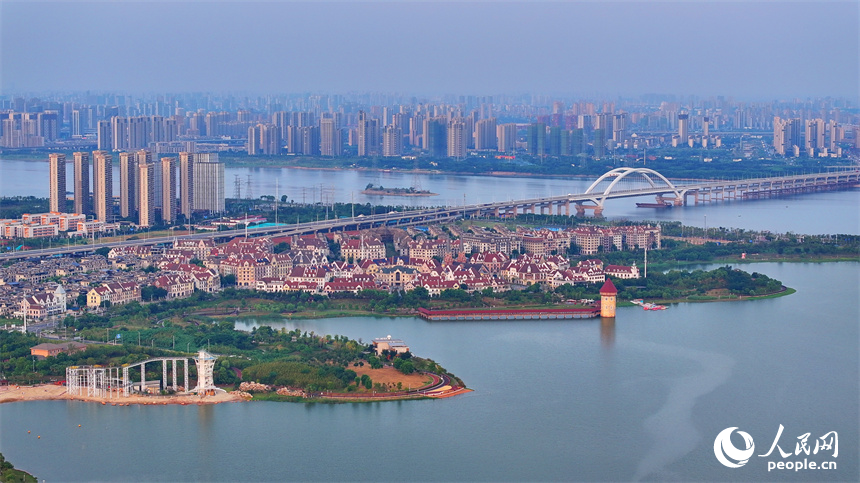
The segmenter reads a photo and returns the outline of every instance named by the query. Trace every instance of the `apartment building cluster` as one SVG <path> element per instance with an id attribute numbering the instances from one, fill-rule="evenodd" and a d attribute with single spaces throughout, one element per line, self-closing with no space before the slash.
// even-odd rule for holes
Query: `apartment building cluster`
<path id="1" fill-rule="evenodd" d="M 60 128 L 62 124 L 57 110 L 46 110 L 39 112 L 26 112 L 14 111 L 6 112 L 0 122 L 0 148 L 34 148 L 41 147 L 56 140 L 60 137 Z"/>
<path id="2" fill-rule="evenodd" d="M 81 236 L 87 237 L 95 233 L 111 232 L 120 226 L 115 223 L 107 223 L 97 220 L 88 221 L 85 215 L 77 213 L 70 213 L 50 212 L 38 214 L 23 214 L 21 219 L 0 219 L 0 238 L 10 239 L 23 238 L 57 237 L 63 231 L 70 237 Z"/>
<path id="3" fill-rule="evenodd" d="M 224 164 L 220 162 L 217 153 L 180 152 L 178 157 L 163 157 L 158 161 L 153 160 L 152 152 L 145 150 L 119 152 L 119 192 L 116 197 L 113 192 L 113 155 L 104 149 L 90 153 L 80 151 L 73 154 L 73 169 L 74 175 L 73 198 L 74 212 L 83 216 L 91 216 L 97 222 L 110 223 L 120 218 L 134 220 L 139 227 L 149 227 L 160 223 L 168 225 L 175 224 L 181 214 L 188 221 L 195 212 L 218 213 L 225 211 L 225 193 Z M 51 212 L 64 212 L 68 208 L 66 178 L 67 159 L 63 153 L 51 153 L 49 157 L 49 202 Z"/>
<path id="4" fill-rule="evenodd" d="M 840 144 L 845 140 L 845 128 L 834 119 L 827 120 L 820 118 L 807 119 L 797 118 L 782 118 L 775 116 L 773 122 L 773 148 L 777 154 L 788 157 L 842 157 L 842 148 Z"/>
<path id="5" fill-rule="evenodd" d="M 256 97 L 194 93 L 184 94 L 156 94 L 137 97 L 121 94 L 86 94 L 56 94 L 43 98 L 8 97 L 0 100 L 0 148 L 21 148 L 45 146 L 87 146 L 113 153 L 146 149 L 158 160 L 160 155 L 195 151 L 198 144 L 208 150 L 244 150 L 250 155 L 369 156 L 425 155 L 461 159 L 473 153 L 496 153 L 500 155 L 571 156 L 586 154 L 600 157 L 613 152 L 665 146 L 719 148 L 727 136 L 758 135 L 795 136 L 810 128 L 808 122 L 820 120 L 836 134 L 824 147 L 812 142 L 817 156 L 833 154 L 846 147 L 860 147 L 859 122 L 853 101 L 838 98 L 798 99 L 749 103 L 722 96 L 695 96 L 649 95 L 611 100 L 554 97 L 542 95 L 452 95 L 421 97 L 397 93 L 271 95 Z M 807 141 L 787 143 L 784 139 L 778 143 L 787 154 L 808 152 Z M 783 125 L 779 120 L 797 120 L 799 128 Z"/>

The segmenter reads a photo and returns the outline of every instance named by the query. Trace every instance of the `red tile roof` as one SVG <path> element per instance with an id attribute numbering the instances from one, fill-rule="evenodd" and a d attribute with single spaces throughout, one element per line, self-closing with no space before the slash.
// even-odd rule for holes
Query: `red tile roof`
<path id="1" fill-rule="evenodd" d="M 601 287 L 600 292 L 601 295 L 615 295 L 618 293 L 616 288 L 610 279 L 607 278 L 603 286 Z"/>

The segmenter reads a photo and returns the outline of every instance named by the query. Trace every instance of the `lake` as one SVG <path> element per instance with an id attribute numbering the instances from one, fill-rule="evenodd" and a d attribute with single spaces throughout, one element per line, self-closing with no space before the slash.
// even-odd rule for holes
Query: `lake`
<path id="1" fill-rule="evenodd" d="M 594 180 L 585 178 L 484 176 L 445 174 L 413 174 L 394 171 L 342 170 L 333 171 L 289 168 L 229 168 L 225 169 L 226 197 L 234 197 L 234 180 L 240 180 L 241 196 L 246 197 L 250 179 L 251 194 L 255 196 L 280 194 L 297 203 L 333 202 L 402 205 L 408 207 L 460 205 L 584 192 Z M 604 215 L 611 219 L 667 221 L 682 221 L 685 225 L 766 230 L 781 233 L 789 231 L 802 234 L 860 234 L 860 220 L 855 207 L 860 206 L 860 188 L 847 191 L 814 193 L 786 198 L 742 202 L 735 201 L 661 210 L 636 208 L 635 202 L 655 202 L 653 197 L 607 200 Z M 48 158 L 42 161 L 0 159 L 0 196 L 48 196 Z M 368 183 L 390 187 L 416 187 L 440 194 L 432 197 L 381 197 L 360 194 Z M 629 189 L 643 186 L 643 182 L 630 175 L 619 188 Z M 73 163 L 67 163 L 67 190 L 73 190 Z M 119 172 L 114 165 L 114 194 L 119 194 Z M 345 212 L 334 216 L 350 216 Z"/>
<path id="2" fill-rule="evenodd" d="M 860 377 L 858 279 L 860 263 L 836 263 L 762 263 L 743 267 L 778 279 L 799 291 L 791 296 L 756 301 L 678 304 L 658 313 L 634 307 L 619 308 L 614 323 L 597 319 L 560 321 L 430 322 L 415 318 L 360 317 L 311 320 L 238 320 L 238 329 L 264 324 L 370 340 L 387 334 L 405 340 L 416 355 L 435 359 L 476 391 L 450 399 L 352 404 L 316 404 L 256 402 L 200 406 L 105 406 L 76 402 L 54 401 L 0 404 L 0 451 L 17 466 L 47 481 L 317 481 L 321 480 L 530 481 L 663 480 L 700 481 L 857 481 Z M 794 453 L 797 437 L 810 432 L 809 443 L 830 431 L 838 431 L 839 454 L 800 455 L 812 461 L 837 461 L 838 469 L 767 472 L 767 462 L 783 461 L 776 451 L 767 458 L 753 456 L 745 467 L 731 469 L 720 464 L 714 456 L 714 440 L 719 432 L 733 426 L 753 436 L 756 455 L 766 454 L 782 424 L 781 449 Z M 737 433 L 733 445 L 742 447 Z"/>

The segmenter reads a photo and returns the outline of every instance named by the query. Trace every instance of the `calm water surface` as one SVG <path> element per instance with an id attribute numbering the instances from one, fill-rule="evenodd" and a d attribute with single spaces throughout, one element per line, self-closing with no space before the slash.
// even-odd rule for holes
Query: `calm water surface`
<path id="1" fill-rule="evenodd" d="M 267 325 L 368 339 L 388 335 L 405 339 L 416 355 L 432 357 L 466 381 L 476 392 L 444 400 L 354 404 L 237 403 L 205 407 L 112 407 L 68 401 L 0 404 L 0 450 L 15 464 L 48 481 L 124 480 L 183 481 L 378 480 L 396 475 L 397 479 L 437 481 L 658 480 L 858 481 L 858 380 L 858 344 L 860 263 L 800 264 L 768 263 L 745 267 L 778 278 L 799 291 L 792 296 L 751 302 L 680 304 L 660 313 L 621 307 L 614 325 L 596 321 L 428 322 L 412 318 L 348 318 L 296 321 L 270 320 Z M 838 470 L 767 473 L 765 461 L 782 459 L 755 457 L 739 470 L 722 467 L 714 457 L 713 438 L 726 427 L 737 427 L 753 436 L 757 455 L 767 452 L 780 424 L 786 426 L 779 445 L 791 452 L 797 437 L 809 431 L 814 439 L 832 430 L 839 434 Z M 240 320 L 236 326 L 248 330 L 262 321 Z"/>

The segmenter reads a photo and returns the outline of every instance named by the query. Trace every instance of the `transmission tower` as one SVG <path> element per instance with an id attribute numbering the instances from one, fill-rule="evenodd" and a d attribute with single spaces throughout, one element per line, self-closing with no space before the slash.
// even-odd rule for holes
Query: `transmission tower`
<path id="1" fill-rule="evenodd" d="M 418 160 L 417 155 L 413 162 L 413 174 L 412 187 L 418 191 L 422 190 L 420 178 L 418 172 Z"/>
<path id="2" fill-rule="evenodd" d="M 253 199 L 253 195 L 251 181 L 251 175 L 249 174 L 247 175 L 246 188 L 246 197 L 249 199 Z"/>
<path id="3" fill-rule="evenodd" d="M 234 198 L 238 200 L 239 199 L 241 199 L 241 182 L 240 177 L 238 174 L 234 175 Z"/>

